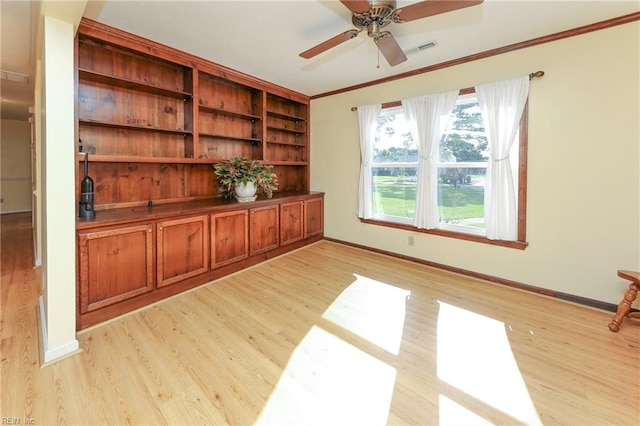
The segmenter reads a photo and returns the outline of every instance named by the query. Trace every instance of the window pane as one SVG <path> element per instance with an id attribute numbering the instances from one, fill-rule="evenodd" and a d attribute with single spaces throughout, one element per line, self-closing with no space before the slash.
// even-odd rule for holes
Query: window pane
<path id="1" fill-rule="evenodd" d="M 449 118 L 449 125 L 440 143 L 440 162 L 487 162 L 489 155 L 488 141 L 485 134 L 485 127 L 483 123 L 480 107 L 474 94 L 470 95 L 461 96 L 455 106 Z"/>
<path id="2" fill-rule="evenodd" d="M 373 179 L 372 186 L 373 191 L 372 198 L 372 209 L 374 216 L 381 218 L 386 217 L 387 219 L 400 218 L 407 220 L 413 218 L 415 214 L 415 199 L 417 180 L 416 173 L 418 167 L 374 167 L 372 170 Z"/>
<path id="3" fill-rule="evenodd" d="M 372 210 L 375 217 L 382 220 L 409 223 L 415 214 L 415 198 L 417 181 L 416 177 L 418 154 L 417 148 L 411 136 L 410 125 L 406 120 L 402 108 L 390 108 L 384 110 L 379 117 L 376 138 L 373 144 L 372 189 Z"/>
<path id="4" fill-rule="evenodd" d="M 452 225 L 482 230 L 485 228 L 484 221 L 484 186 L 488 155 L 488 141 L 485 134 L 485 128 L 476 95 L 473 93 L 460 96 L 450 116 L 448 128 L 440 143 L 439 151 L 438 186 L 438 205 L 441 225 L 445 227 Z M 454 163 L 466 163 L 457 166 Z M 471 167 L 476 163 L 479 167 Z"/>
<path id="5" fill-rule="evenodd" d="M 461 168 L 447 167 L 438 169 L 438 205 L 441 224 L 445 224 L 463 226 L 484 229 L 484 187 L 486 172 L 486 167 L 472 168 Z"/>
<path id="6" fill-rule="evenodd" d="M 382 112 L 379 118 L 375 141 L 373 144 L 373 160 L 374 164 L 379 163 L 417 163 L 418 159 L 418 153 L 416 145 L 412 138 L 409 124 L 406 120 L 401 108 L 393 108 Z"/>

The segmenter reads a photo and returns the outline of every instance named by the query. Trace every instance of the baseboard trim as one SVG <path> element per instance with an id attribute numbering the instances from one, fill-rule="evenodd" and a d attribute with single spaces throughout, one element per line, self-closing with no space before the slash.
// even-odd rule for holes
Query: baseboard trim
<path id="1" fill-rule="evenodd" d="M 77 339 L 75 339 L 59 347 L 51 349 L 48 346 L 48 339 L 47 334 L 46 319 L 43 296 L 39 296 L 39 306 L 38 315 L 40 318 L 40 340 L 41 344 L 40 357 L 40 368 L 43 368 L 55 362 L 59 361 L 77 353 L 82 352 Z"/>
<path id="2" fill-rule="evenodd" d="M 34 231 L 33 233 L 33 225 L 32 228 L 32 244 L 34 263 L 34 268 L 38 268 L 42 266 L 42 262 L 37 248 L 37 237 L 35 233 Z"/>
<path id="3" fill-rule="evenodd" d="M 575 303 L 613 312 L 617 312 L 617 305 L 611 303 L 583 297 L 561 292 L 556 292 L 554 296 L 559 299 Z M 632 309 L 631 312 L 636 311 L 636 309 Z"/>
<path id="4" fill-rule="evenodd" d="M 616 312 L 617 305 L 610 303 L 547 289 L 502 278 L 456 267 L 409 256 L 389 251 L 332 238 L 324 236 L 325 240 L 369 251 L 412 262 L 448 271 L 498 284 L 531 292 L 599 309 L 607 311 Z"/>

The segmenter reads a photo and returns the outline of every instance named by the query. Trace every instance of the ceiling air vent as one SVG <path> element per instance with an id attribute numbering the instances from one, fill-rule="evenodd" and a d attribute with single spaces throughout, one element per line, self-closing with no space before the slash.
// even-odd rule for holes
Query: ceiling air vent
<path id="1" fill-rule="evenodd" d="M 436 47 L 436 45 L 437 45 L 435 41 L 430 41 L 426 43 L 421 45 L 416 48 L 419 51 L 423 51 L 430 48 Z"/>
<path id="2" fill-rule="evenodd" d="M 12 72 L 10 71 L 0 70 L 0 79 L 19 83 L 28 84 L 29 82 L 29 77 L 28 75 Z"/>
<path id="3" fill-rule="evenodd" d="M 433 41 L 429 41 L 407 51 L 406 50 L 406 54 L 415 54 L 423 51 L 437 46 L 437 43 L 434 39 Z"/>

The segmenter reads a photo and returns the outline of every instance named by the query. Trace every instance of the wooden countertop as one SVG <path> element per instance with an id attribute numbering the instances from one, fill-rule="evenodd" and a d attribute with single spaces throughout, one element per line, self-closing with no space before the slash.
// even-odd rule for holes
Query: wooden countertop
<path id="1" fill-rule="evenodd" d="M 134 207 L 102 210 L 96 211 L 95 218 L 76 218 L 76 230 L 80 230 L 126 223 L 155 220 L 178 216 L 192 215 L 206 213 L 210 213 L 215 211 L 236 210 L 243 208 L 254 208 L 276 204 L 286 201 L 294 201 L 325 194 L 321 192 L 276 192 L 270 199 L 260 195 L 256 201 L 241 203 L 234 199 L 213 198 L 213 199 L 162 204 L 144 205 Z"/>

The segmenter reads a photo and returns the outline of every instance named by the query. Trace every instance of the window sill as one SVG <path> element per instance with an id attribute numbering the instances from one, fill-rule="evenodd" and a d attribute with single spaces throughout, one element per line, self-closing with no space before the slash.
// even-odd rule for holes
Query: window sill
<path id="1" fill-rule="evenodd" d="M 415 232 L 423 233 L 474 242 L 511 248 L 520 250 L 524 250 L 529 244 L 525 241 L 516 241 L 492 240 L 482 236 L 440 229 L 421 229 L 412 225 L 369 219 L 364 219 L 360 218 L 359 220 L 363 223 L 405 230 Z"/>

